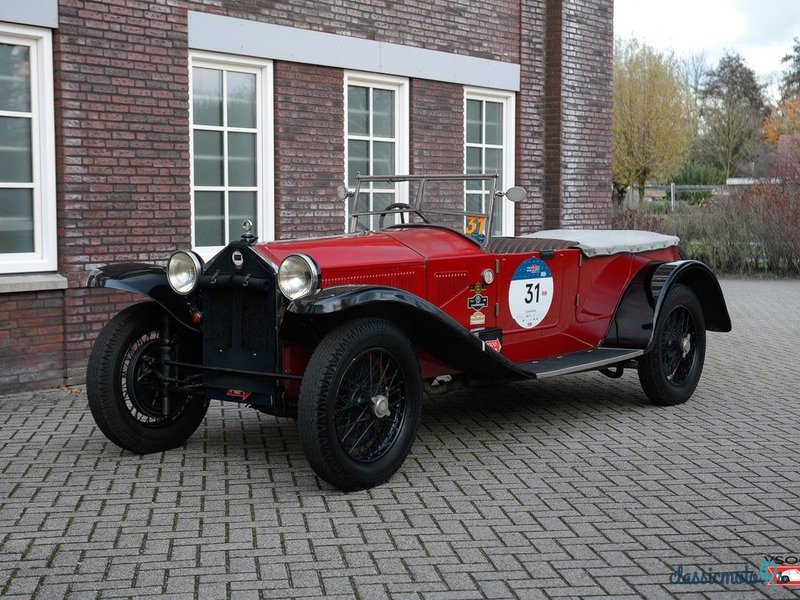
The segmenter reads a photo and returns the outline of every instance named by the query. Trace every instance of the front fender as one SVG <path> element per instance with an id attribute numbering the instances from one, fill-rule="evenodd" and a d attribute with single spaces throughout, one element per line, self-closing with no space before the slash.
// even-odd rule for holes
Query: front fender
<path id="1" fill-rule="evenodd" d="M 191 322 L 191 311 L 185 298 L 173 291 L 168 282 L 165 269 L 160 266 L 142 263 L 119 263 L 104 266 L 91 272 L 87 283 L 88 288 L 111 288 L 147 296 L 156 302 L 178 321 L 188 328 L 197 331 L 197 327 Z"/>
<path id="2" fill-rule="evenodd" d="M 390 287 L 357 285 L 346 285 L 324 289 L 310 296 L 293 301 L 288 305 L 282 326 L 282 337 L 286 340 L 299 335 L 300 329 L 313 330 L 320 338 L 339 324 L 357 318 L 368 317 L 385 319 L 394 323 L 409 337 L 413 344 L 422 348 L 443 362 L 472 375 L 490 378 L 530 378 L 530 374 L 521 370 L 512 362 L 493 350 L 459 323 L 438 307 L 408 291 Z"/>

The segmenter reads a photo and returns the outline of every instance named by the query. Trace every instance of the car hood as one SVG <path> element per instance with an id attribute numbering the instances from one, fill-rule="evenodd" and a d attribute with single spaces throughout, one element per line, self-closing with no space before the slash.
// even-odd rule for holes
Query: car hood
<path id="1" fill-rule="evenodd" d="M 424 265 L 424 257 L 414 250 L 394 237 L 381 232 L 365 232 L 353 234 L 319 238 L 287 240 L 254 245 L 255 250 L 277 266 L 290 254 L 305 254 L 314 260 L 323 273 L 332 270 L 338 271 L 359 270 L 375 266 L 404 268 Z"/>
<path id="2" fill-rule="evenodd" d="M 277 266 L 286 256 L 296 253 L 306 254 L 313 259 L 321 269 L 354 270 L 379 266 L 388 268 L 422 266 L 430 260 L 452 258 L 457 259 L 482 252 L 479 246 L 467 237 L 445 227 L 433 226 L 409 226 L 393 228 L 377 232 L 366 232 L 328 237 L 279 241 L 255 245 L 256 250 Z"/>

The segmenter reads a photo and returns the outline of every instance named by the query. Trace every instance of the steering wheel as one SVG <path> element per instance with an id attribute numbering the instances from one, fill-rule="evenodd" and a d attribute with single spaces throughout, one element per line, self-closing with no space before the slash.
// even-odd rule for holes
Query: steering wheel
<path id="1" fill-rule="evenodd" d="M 396 202 L 387 206 L 379 216 L 378 229 L 383 229 L 384 225 L 384 220 L 389 212 L 400 209 L 405 209 L 400 214 L 402 224 L 405 224 L 405 214 L 409 212 L 416 214 L 426 223 L 430 223 L 429 219 L 420 211 L 414 209 L 408 204 L 400 202 Z"/>

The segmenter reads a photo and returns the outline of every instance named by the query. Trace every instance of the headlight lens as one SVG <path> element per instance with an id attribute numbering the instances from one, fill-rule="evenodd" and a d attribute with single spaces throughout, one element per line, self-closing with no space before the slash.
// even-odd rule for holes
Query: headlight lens
<path id="1" fill-rule="evenodd" d="M 283 295 L 292 300 L 308 295 L 317 289 L 319 282 L 319 273 L 316 265 L 312 259 L 302 254 L 293 254 L 285 258 L 278 269 L 278 285 Z"/>
<path id="2" fill-rule="evenodd" d="M 202 259 L 193 252 L 178 251 L 172 254 L 168 262 L 167 271 L 168 280 L 170 285 L 175 292 L 182 295 L 187 295 L 194 291 L 197 286 L 202 269 Z"/>

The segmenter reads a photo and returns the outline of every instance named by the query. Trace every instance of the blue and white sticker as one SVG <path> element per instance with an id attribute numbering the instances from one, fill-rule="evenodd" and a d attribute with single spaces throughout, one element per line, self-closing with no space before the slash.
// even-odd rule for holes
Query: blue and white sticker
<path id="1" fill-rule="evenodd" d="M 512 318 L 522 327 L 528 329 L 535 327 L 543 321 L 547 315 L 552 303 L 554 292 L 554 283 L 551 271 L 545 262 L 536 258 L 529 258 L 522 262 L 516 269 L 513 275 L 508 294 L 508 302 Z"/>

